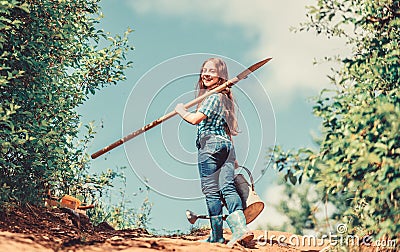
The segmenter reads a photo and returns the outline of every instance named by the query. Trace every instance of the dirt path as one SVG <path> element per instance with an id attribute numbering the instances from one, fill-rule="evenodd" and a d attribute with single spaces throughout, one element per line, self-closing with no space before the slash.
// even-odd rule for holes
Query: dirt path
<path id="1" fill-rule="evenodd" d="M 142 229 L 126 230 L 115 230 L 105 223 L 95 227 L 90 223 L 85 215 L 75 216 L 66 210 L 29 207 L 25 209 L 16 209 L 0 214 L 0 251 L 30 251 L 34 252 L 61 251 L 83 251 L 93 252 L 114 251 L 200 251 L 214 252 L 225 251 L 256 251 L 260 252 L 269 251 L 279 252 L 284 251 L 328 251 L 328 241 L 303 239 L 304 237 L 282 232 L 258 230 L 254 231 L 254 240 L 244 246 L 238 244 L 231 248 L 224 244 L 213 244 L 201 242 L 201 240 L 207 238 L 209 230 L 204 230 L 188 235 L 160 236 L 153 235 Z M 224 236 L 228 241 L 231 236 L 230 230 L 224 229 Z"/>
<path id="2" fill-rule="evenodd" d="M 235 245 L 232 249 L 223 244 L 211 244 L 198 241 L 207 236 L 190 236 L 168 237 L 136 237 L 136 234 L 129 234 L 129 231 L 122 234 L 112 236 L 103 240 L 93 241 L 73 240 L 68 243 L 64 243 L 57 239 L 52 241 L 44 235 L 36 234 L 25 234 L 6 232 L 0 232 L 0 251 L 30 251 L 34 252 L 69 251 L 86 251 L 90 252 L 111 251 L 122 251 L 126 252 L 135 251 L 204 251 L 212 252 L 227 251 L 258 251 L 262 252 L 267 251 L 321 251 L 322 247 L 299 247 L 288 245 L 279 245 L 277 241 L 270 240 L 265 243 L 258 243 L 254 240 L 245 247 L 240 245 Z M 263 231 L 257 230 L 255 233 L 256 237 L 259 235 L 263 235 Z M 230 235 L 227 230 L 224 236 L 229 239 Z M 285 235 L 284 233 L 272 232 L 276 235 Z M 52 243 L 54 242 L 63 246 L 58 246 Z"/>

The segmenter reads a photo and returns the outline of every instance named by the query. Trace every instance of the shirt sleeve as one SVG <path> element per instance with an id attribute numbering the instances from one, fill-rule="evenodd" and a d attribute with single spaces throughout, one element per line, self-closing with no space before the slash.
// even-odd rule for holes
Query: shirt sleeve
<path id="1" fill-rule="evenodd" d="M 219 105 L 220 105 L 220 101 L 219 96 L 218 94 L 212 94 L 204 100 L 198 110 L 198 112 L 200 112 L 209 117 L 211 116 L 213 112 L 215 112 Z"/>

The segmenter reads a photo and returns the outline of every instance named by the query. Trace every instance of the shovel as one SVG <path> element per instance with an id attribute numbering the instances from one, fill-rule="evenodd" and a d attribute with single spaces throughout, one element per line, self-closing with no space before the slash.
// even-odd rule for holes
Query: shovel
<path id="1" fill-rule="evenodd" d="M 229 80 L 217 87 L 207 92 L 184 105 L 186 109 L 187 109 L 203 101 L 204 99 L 212 94 L 221 92 L 227 88 L 230 88 L 238 82 L 243 79 L 247 78 L 247 76 L 265 64 L 273 58 L 268 58 L 261 61 L 251 66 L 245 70 L 235 77 Z M 128 135 L 109 145 L 91 155 L 91 158 L 94 159 L 115 148 L 119 146 L 133 138 L 158 125 L 177 114 L 175 111 L 171 111 L 158 119 L 133 132 Z"/>

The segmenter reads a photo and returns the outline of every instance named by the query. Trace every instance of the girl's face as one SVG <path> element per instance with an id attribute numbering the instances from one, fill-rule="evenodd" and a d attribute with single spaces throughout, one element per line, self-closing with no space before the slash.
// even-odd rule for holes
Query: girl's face
<path id="1" fill-rule="evenodd" d="M 214 86 L 219 80 L 218 72 L 216 66 L 214 62 L 210 61 L 209 61 L 204 64 L 204 65 L 201 72 L 201 78 L 205 87 L 208 88 L 210 88 Z"/>

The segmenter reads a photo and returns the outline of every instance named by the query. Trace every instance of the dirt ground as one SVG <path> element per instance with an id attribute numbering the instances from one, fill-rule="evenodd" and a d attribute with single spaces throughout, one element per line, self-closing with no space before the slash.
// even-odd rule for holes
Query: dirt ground
<path id="1" fill-rule="evenodd" d="M 68 209 L 52 209 L 32 207 L 28 207 L 24 209 L 14 209 L 0 215 L 0 251 L 30 251 L 34 252 L 57 251 L 87 251 L 92 252 L 115 251 L 122 251 L 126 252 L 133 251 L 206 251 L 210 252 L 225 251 L 257 251 L 261 252 L 268 251 L 328 251 L 330 246 L 319 241 L 313 246 L 302 246 L 298 244 L 278 242 L 277 237 L 286 237 L 292 241 L 301 240 L 300 235 L 293 239 L 293 235 L 288 233 L 258 230 L 254 231 L 255 237 L 250 243 L 241 245 L 237 243 L 232 249 L 224 244 L 212 244 L 199 241 L 208 237 L 209 230 L 205 230 L 183 235 L 161 236 L 153 235 L 142 229 L 124 230 L 115 230 L 105 222 L 97 226 L 93 226 L 85 215 L 81 214 L 77 215 Z M 224 232 L 224 237 L 229 240 L 231 233 L 227 228 Z"/>

